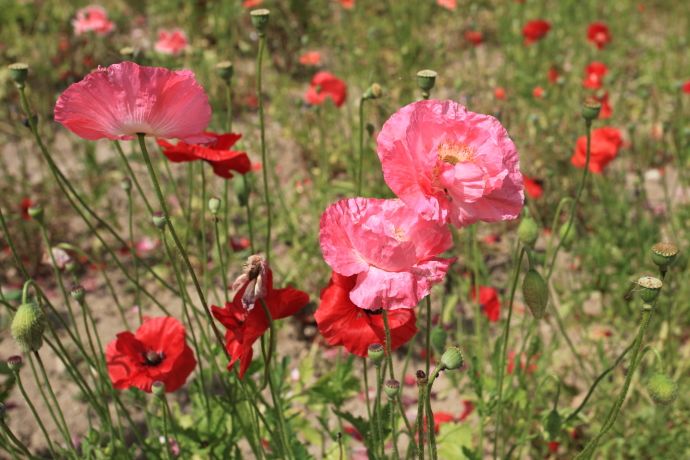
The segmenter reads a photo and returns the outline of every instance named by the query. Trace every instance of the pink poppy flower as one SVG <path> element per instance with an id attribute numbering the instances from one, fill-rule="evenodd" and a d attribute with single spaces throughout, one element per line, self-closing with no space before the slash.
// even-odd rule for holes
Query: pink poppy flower
<path id="1" fill-rule="evenodd" d="M 207 139 L 202 133 L 210 121 L 211 111 L 207 95 L 189 70 L 172 71 L 164 68 L 140 66 L 132 62 L 122 62 L 105 68 L 100 67 L 78 82 L 67 88 L 58 98 L 54 112 L 55 120 L 79 136 L 89 140 L 106 139 L 132 139 L 138 132 L 162 138 L 178 138 L 190 141 Z"/>
<path id="2" fill-rule="evenodd" d="M 370 310 L 386 309 L 413 308 L 429 293 L 432 286 L 442 281 L 453 259 L 444 259 L 436 256 L 452 246 L 452 238 L 448 227 L 439 222 L 424 220 L 412 209 L 399 200 L 391 200 L 367 198 L 352 198 L 338 201 L 327 208 L 320 220 L 320 245 L 325 260 L 335 272 L 345 276 L 357 275 L 356 282 L 349 294 L 350 300 L 358 307 Z"/>
<path id="3" fill-rule="evenodd" d="M 100 36 L 106 35 L 114 29 L 114 23 L 108 20 L 107 12 L 103 7 L 96 5 L 91 5 L 77 11 L 75 18 L 72 21 L 72 25 L 74 29 L 74 33 L 78 36 L 84 33 L 93 32 Z"/>
<path id="4" fill-rule="evenodd" d="M 154 46 L 155 51 L 162 54 L 173 55 L 177 55 L 183 52 L 188 46 L 188 40 L 186 34 L 181 29 L 175 28 L 177 29 L 165 30 L 159 30 L 158 35 L 158 39 Z"/>
<path id="5" fill-rule="evenodd" d="M 436 0 L 437 5 L 438 5 L 451 11 L 456 9 L 457 5 L 457 0 Z"/>
<path id="6" fill-rule="evenodd" d="M 519 169 L 518 153 L 508 134 L 498 120 L 491 116 L 470 112 L 464 106 L 452 101 L 426 100 L 407 105 L 394 114 L 384 125 L 377 139 L 377 152 L 382 164 L 385 181 L 396 195 L 425 219 L 451 223 L 459 227 L 478 221 L 492 222 L 515 219 L 522 209 L 524 198 L 522 176 Z"/>

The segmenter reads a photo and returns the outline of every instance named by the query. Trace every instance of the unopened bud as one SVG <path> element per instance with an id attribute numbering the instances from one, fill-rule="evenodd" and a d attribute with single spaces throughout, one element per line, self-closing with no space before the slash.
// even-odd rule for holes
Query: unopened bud
<path id="1" fill-rule="evenodd" d="M 241 206 L 247 206 L 249 198 L 250 190 L 249 178 L 243 175 L 242 180 L 237 180 L 233 181 L 233 185 L 235 193 L 239 202 Z"/>
<path id="2" fill-rule="evenodd" d="M 590 122 L 598 118 L 601 108 L 601 103 L 596 100 L 597 99 L 591 98 L 587 98 L 583 104 L 581 113 L 583 117 L 586 121 Z"/>
<path id="3" fill-rule="evenodd" d="M 422 90 L 424 97 L 428 97 L 431 90 L 435 85 L 436 78 L 438 74 L 436 71 L 428 69 L 419 71 L 416 75 L 417 77 L 417 83 L 418 87 Z"/>
<path id="4" fill-rule="evenodd" d="M 572 245 L 576 236 L 576 232 L 574 223 L 570 224 L 567 222 L 561 226 L 559 230 L 559 236 L 561 241 L 564 248 L 569 249 Z"/>
<path id="5" fill-rule="evenodd" d="M 267 26 L 270 14 L 270 11 L 267 9 L 257 9 L 250 12 L 251 20 L 252 23 L 259 33 L 259 35 L 263 35 Z"/>
<path id="6" fill-rule="evenodd" d="M 643 276 L 636 281 L 639 287 L 639 295 L 642 300 L 646 303 L 650 303 L 655 301 L 658 296 L 663 285 L 662 281 L 657 278 L 650 276 Z"/>
<path id="7" fill-rule="evenodd" d="M 519 225 L 517 230 L 517 234 L 519 239 L 522 244 L 528 247 L 533 248 L 538 238 L 539 234 L 539 229 L 538 225 L 535 220 L 528 216 L 524 216 L 521 221 Z"/>
<path id="8" fill-rule="evenodd" d="M 154 381 L 151 386 L 152 392 L 157 397 L 161 398 L 165 396 L 165 392 L 166 390 L 164 382 L 160 381 Z"/>
<path id="9" fill-rule="evenodd" d="M 457 347 L 450 347 L 445 351 L 441 357 L 441 363 L 445 369 L 451 370 L 460 368 L 464 364 L 464 359 L 461 350 Z"/>
<path id="10" fill-rule="evenodd" d="M 211 197 L 209 200 L 208 205 L 209 211 L 210 209 L 211 214 L 215 216 L 219 211 L 221 203 L 220 199 L 216 197 Z"/>
<path id="11" fill-rule="evenodd" d="M 653 245 L 651 249 L 651 254 L 652 260 L 662 271 L 666 271 L 675 261 L 678 255 L 679 251 L 678 247 L 674 244 L 661 242 Z"/>
<path id="12" fill-rule="evenodd" d="M 18 355 L 10 356 L 7 360 L 7 365 L 10 370 L 15 373 L 19 371 L 23 365 L 23 361 L 22 357 Z"/>
<path id="13" fill-rule="evenodd" d="M 548 301 L 548 287 L 545 281 L 538 271 L 534 269 L 530 269 L 525 276 L 523 282 L 522 289 L 523 298 L 535 319 L 541 319 L 544 315 Z"/>
<path id="14" fill-rule="evenodd" d="M 71 289 L 70 293 L 72 297 L 73 298 L 79 303 L 81 304 L 84 300 L 85 296 L 85 290 L 83 286 L 79 285 L 74 285 Z"/>
<path id="15" fill-rule="evenodd" d="M 385 356 L 385 351 L 383 345 L 379 343 L 370 344 L 367 351 L 368 353 L 368 357 L 374 365 L 379 366 L 383 360 Z"/>
<path id="16" fill-rule="evenodd" d="M 418 370 L 416 371 L 417 385 L 419 387 L 424 387 L 426 386 L 428 382 L 428 378 L 426 374 L 423 370 Z"/>
<path id="17" fill-rule="evenodd" d="M 19 62 L 8 65 L 9 73 L 11 78 L 14 82 L 19 88 L 23 88 L 27 79 L 29 69 L 28 64 Z"/>
<path id="18" fill-rule="evenodd" d="M 556 409 L 552 409 L 547 416 L 545 420 L 544 427 L 549 436 L 549 439 L 553 440 L 557 437 L 560 432 L 562 424 L 562 419 L 559 413 Z"/>
<path id="19" fill-rule="evenodd" d="M 38 351 L 42 345 L 45 326 L 45 316 L 42 309 L 36 303 L 23 303 L 16 311 L 11 326 L 11 333 L 14 339 L 25 352 Z"/>
<path id="20" fill-rule="evenodd" d="M 381 86 L 377 83 L 373 83 L 365 92 L 363 95 L 364 100 L 365 99 L 377 99 L 382 97 L 383 95 L 383 90 Z"/>
<path id="21" fill-rule="evenodd" d="M 167 216 L 161 212 L 155 212 L 152 217 L 152 219 L 154 226 L 160 230 L 164 229 L 167 223 Z"/>
<path id="22" fill-rule="evenodd" d="M 30 206 L 27 211 L 29 216 L 33 219 L 40 223 L 43 223 L 44 212 L 44 208 L 39 204 L 35 204 L 31 206 Z"/>
<path id="23" fill-rule="evenodd" d="M 433 347 L 438 353 L 442 353 L 445 348 L 446 344 L 447 334 L 443 328 L 439 326 L 435 326 L 431 331 L 431 343 Z"/>
<path id="24" fill-rule="evenodd" d="M 387 380 L 384 387 L 384 391 L 389 399 L 390 400 L 394 400 L 398 396 L 400 389 L 400 382 L 396 380 L 390 379 L 392 380 Z"/>
<path id="25" fill-rule="evenodd" d="M 231 81 L 234 74 L 234 67 L 231 61 L 223 61 L 216 64 L 216 71 L 219 76 L 227 83 Z"/>
<path id="26" fill-rule="evenodd" d="M 665 374 L 661 373 L 656 373 L 647 381 L 647 389 L 652 399 L 658 404 L 670 404 L 678 397 L 678 383 Z"/>

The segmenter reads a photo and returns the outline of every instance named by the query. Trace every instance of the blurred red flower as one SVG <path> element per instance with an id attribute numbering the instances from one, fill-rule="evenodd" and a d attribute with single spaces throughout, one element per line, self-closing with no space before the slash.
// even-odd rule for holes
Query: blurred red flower
<path id="1" fill-rule="evenodd" d="M 532 92 L 533 97 L 539 99 L 543 97 L 544 95 L 544 91 L 542 87 L 538 86 L 534 88 Z"/>
<path id="2" fill-rule="evenodd" d="M 520 369 L 525 372 L 531 374 L 535 372 L 537 368 L 536 362 L 533 362 L 538 359 L 538 355 L 534 355 L 528 359 L 524 353 L 522 353 L 519 360 L 520 364 Z M 515 368 L 517 353 L 512 350 L 508 352 L 507 361 L 508 359 L 506 372 L 509 374 L 513 374 Z"/>
<path id="3" fill-rule="evenodd" d="M 548 449 L 550 453 L 557 453 L 560 445 L 561 444 L 557 441 L 552 441 L 548 442 Z"/>
<path id="4" fill-rule="evenodd" d="M 501 306 L 497 291 L 493 288 L 488 286 L 479 286 L 479 293 L 477 298 L 477 290 L 476 286 L 472 286 L 470 290 L 470 298 L 474 301 L 479 303 L 484 313 L 490 322 L 495 322 L 499 320 Z"/>
<path id="5" fill-rule="evenodd" d="M 263 2 L 263 0 L 244 0 L 242 4 L 243 7 L 248 9 L 250 8 L 254 8 L 260 6 Z"/>
<path id="6" fill-rule="evenodd" d="M 342 7 L 346 9 L 353 9 L 355 5 L 355 0 L 339 0 Z"/>
<path id="7" fill-rule="evenodd" d="M 27 197 L 25 197 L 21 199 L 20 204 L 20 208 L 21 218 L 24 220 L 31 220 L 31 218 L 28 212 L 29 208 L 34 204 L 32 200 Z"/>
<path id="8" fill-rule="evenodd" d="M 325 71 L 320 71 L 314 75 L 311 81 L 310 86 L 307 91 L 305 98 L 308 103 L 314 105 L 320 105 L 324 103 L 327 98 L 330 98 L 337 107 L 342 106 L 345 101 L 347 93 L 347 86 L 344 82 L 330 73 Z"/>
<path id="9" fill-rule="evenodd" d="M 557 67 L 555 66 L 551 66 L 548 71 L 547 76 L 549 83 L 554 84 L 558 82 L 560 75 Z"/>
<path id="10" fill-rule="evenodd" d="M 479 46 L 483 41 L 483 35 L 480 31 L 472 30 L 468 30 L 464 32 L 464 37 L 466 41 L 474 45 L 475 46 Z"/>
<path id="11" fill-rule="evenodd" d="M 471 415 L 475 408 L 474 404 L 469 400 L 464 400 L 462 401 L 463 409 L 461 413 L 457 418 L 457 421 L 463 422 L 470 415 Z"/>
<path id="12" fill-rule="evenodd" d="M 682 86 L 682 91 L 687 94 L 690 94 L 690 80 L 687 80 Z"/>
<path id="13" fill-rule="evenodd" d="M 524 187 L 525 191 L 530 198 L 535 199 L 540 198 L 543 194 L 543 188 L 542 184 L 540 180 L 533 179 L 523 174 L 524 183 Z"/>
<path id="14" fill-rule="evenodd" d="M 590 24 L 588 28 L 587 35 L 587 39 L 591 42 L 596 45 L 598 49 L 603 49 L 611 40 L 611 35 L 608 27 L 605 23 L 597 21 Z"/>
<path id="15" fill-rule="evenodd" d="M 78 36 L 88 32 L 93 32 L 100 36 L 104 36 L 113 30 L 116 25 L 111 21 L 109 21 L 106 10 L 100 6 L 96 5 L 90 5 L 77 11 L 76 16 L 72 21 L 72 25 L 76 36 Z"/>
<path id="16" fill-rule="evenodd" d="M 308 51 L 299 56 L 299 60 L 300 64 L 307 66 L 316 66 L 320 65 L 321 61 L 321 54 L 317 51 Z"/>
<path id="17" fill-rule="evenodd" d="M 596 61 L 589 64 L 585 69 L 585 77 L 583 81 L 583 87 L 591 89 L 598 89 L 602 87 L 603 77 L 608 73 L 608 69 L 606 65 L 601 62 Z"/>
<path id="18" fill-rule="evenodd" d="M 529 45 L 538 41 L 545 37 L 551 28 L 551 24 L 547 21 L 539 19 L 537 20 L 533 20 L 526 23 L 522 31 L 525 43 Z"/>
<path id="19" fill-rule="evenodd" d="M 496 87 L 494 91 L 494 95 L 497 100 L 505 100 L 506 98 L 506 92 L 504 88 L 502 87 Z"/>
<path id="20" fill-rule="evenodd" d="M 163 29 L 158 32 L 158 39 L 154 46 L 155 51 L 162 54 L 173 55 L 177 55 L 183 52 L 188 46 L 188 39 L 184 31 L 178 28 L 169 30 Z"/>
<path id="21" fill-rule="evenodd" d="M 226 349 L 231 357 L 228 367 L 229 371 L 236 362 L 240 361 L 239 375 L 241 379 L 250 365 L 253 353 L 252 344 L 269 329 L 269 322 L 263 308 L 257 304 L 248 309 L 242 304 L 246 288 L 256 280 L 247 279 L 236 292 L 232 302 L 227 302 L 224 307 L 211 306 L 213 315 L 227 330 L 225 335 Z M 293 315 L 303 308 L 309 301 L 308 295 L 301 291 L 290 287 L 279 289 L 273 288 L 272 271 L 267 267 L 264 281 L 265 293 L 263 300 L 270 313 L 273 320 L 284 318 Z"/>
<path id="22" fill-rule="evenodd" d="M 358 308 L 349 298 L 350 292 L 356 283 L 357 275 L 343 276 L 333 271 L 328 286 L 321 292 L 321 302 L 314 315 L 319 330 L 329 345 L 335 346 L 342 345 L 351 353 L 366 358 L 369 345 L 376 343 L 385 343 L 385 333 L 382 312 Z M 415 312 L 411 309 L 388 310 L 388 315 L 391 337 L 391 349 L 395 350 L 410 340 L 417 333 Z"/>
<path id="23" fill-rule="evenodd" d="M 209 143 L 201 144 L 191 144 L 181 141 L 174 144 L 162 139 L 157 140 L 158 145 L 162 147 L 164 155 L 172 162 L 186 162 L 198 160 L 203 160 L 211 165 L 215 174 L 221 177 L 228 179 L 233 177 L 232 170 L 244 175 L 252 169 L 250 160 L 245 152 L 231 150 L 232 146 L 241 138 L 241 134 L 232 133 L 220 134 L 205 131 L 204 135 L 212 139 Z"/>
<path id="24" fill-rule="evenodd" d="M 623 143 L 621 134 L 618 129 L 611 127 L 602 127 L 592 131 L 591 136 L 591 157 L 589 166 L 589 170 L 593 173 L 601 173 L 606 166 L 617 156 L 619 150 Z M 584 168 L 586 161 L 586 136 L 581 136 L 577 141 L 575 151 L 571 159 L 571 163 L 578 168 Z"/>
<path id="25" fill-rule="evenodd" d="M 196 366 L 196 362 L 193 352 L 186 342 L 184 326 L 176 319 L 172 317 L 146 318 L 134 334 L 128 331 L 117 334 L 117 338 L 108 344 L 105 351 L 108 372 L 114 388 L 119 389 L 138 388 L 146 392 L 151 392 L 151 386 L 156 381 L 164 382 L 167 393 L 174 391 L 182 386 Z"/>
<path id="26" fill-rule="evenodd" d="M 449 10 L 455 10 L 457 6 L 457 0 L 436 0 L 437 5 L 438 5 Z"/>
<path id="27" fill-rule="evenodd" d="M 611 106 L 609 102 L 609 96 L 608 92 L 605 92 L 599 96 L 594 96 L 594 99 L 601 104 L 601 108 L 598 119 L 607 119 L 611 117 L 613 111 Z"/>
<path id="28" fill-rule="evenodd" d="M 244 250 L 250 247 L 250 240 L 246 237 L 234 236 L 230 238 L 230 244 L 234 252 Z"/>

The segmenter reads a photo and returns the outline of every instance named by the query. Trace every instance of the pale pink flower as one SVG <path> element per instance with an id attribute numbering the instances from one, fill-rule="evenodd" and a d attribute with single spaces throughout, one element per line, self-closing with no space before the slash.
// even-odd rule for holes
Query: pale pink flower
<path id="1" fill-rule="evenodd" d="M 79 36 L 84 33 L 93 32 L 101 36 L 106 35 L 114 29 L 114 23 L 108 20 L 107 12 L 103 7 L 96 5 L 91 5 L 77 11 L 75 18 L 72 21 L 75 35 Z"/>
<path id="2" fill-rule="evenodd" d="M 58 99 L 54 110 L 55 120 L 82 138 L 93 140 L 104 138 L 111 139 L 132 139 L 138 132 L 161 138 L 177 138 L 193 142 L 207 138 L 202 134 L 211 119 L 211 110 L 206 93 L 189 70 L 172 71 L 164 68 L 140 66 L 132 62 L 122 62 L 105 68 L 100 67 L 78 82 L 67 88 Z"/>
<path id="3" fill-rule="evenodd" d="M 457 6 L 457 0 L 436 0 L 436 3 L 440 6 L 445 8 L 449 10 L 455 10 Z"/>
<path id="4" fill-rule="evenodd" d="M 162 54 L 177 55 L 186 50 L 188 46 L 188 40 L 186 34 L 179 28 L 169 30 L 163 29 L 158 31 L 158 38 L 154 46 L 155 51 Z"/>
<path id="5" fill-rule="evenodd" d="M 489 222 L 515 219 L 524 205 L 523 180 L 519 168 L 518 153 L 507 132 L 496 118 L 468 111 L 465 107 L 453 101 L 423 100 L 405 106 L 392 116 L 384 125 L 377 139 L 377 152 L 382 164 L 385 181 L 397 196 L 426 219 L 452 223 L 457 226 L 464 226 L 480 220 Z"/>
<path id="6" fill-rule="evenodd" d="M 429 293 L 432 286 L 442 281 L 453 259 L 443 259 L 436 256 L 452 246 L 452 238 L 448 227 L 441 223 L 422 219 L 414 209 L 406 206 L 402 201 L 367 198 L 352 198 L 338 201 L 328 207 L 321 217 L 320 228 L 320 245 L 325 260 L 335 272 L 345 276 L 357 275 L 356 283 L 350 294 L 350 300 L 360 308 L 372 310 L 384 309 L 413 308 Z"/>

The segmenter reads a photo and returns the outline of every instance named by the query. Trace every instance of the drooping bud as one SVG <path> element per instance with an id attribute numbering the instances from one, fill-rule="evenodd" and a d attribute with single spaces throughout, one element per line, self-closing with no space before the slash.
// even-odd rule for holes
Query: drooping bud
<path id="1" fill-rule="evenodd" d="M 85 290 L 83 286 L 77 284 L 77 285 L 72 286 L 70 293 L 72 297 L 73 298 L 80 304 L 84 301 L 85 295 Z"/>
<path id="2" fill-rule="evenodd" d="M 441 363 L 444 368 L 448 370 L 458 369 L 463 365 L 464 359 L 461 350 L 457 347 L 450 347 L 445 351 L 441 357 Z"/>
<path id="3" fill-rule="evenodd" d="M 517 234 L 519 239 L 522 244 L 528 247 L 533 248 L 538 238 L 539 234 L 539 229 L 538 225 L 535 220 L 528 216 L 524 216 L 521 220 L 517 230 Z"/>
<path id="4" fill-rule="evenodd" d="M 244 176 L 243 175 L 242 180 L 237 180 L 233 181 L 233 185 L 235 193 L 241 206 L 246 206 L 248 203 L 250 191 L 251 188 L 249 183 L 249 179 Z"/>
<path id="5" fill-rule="evenodd" d="M 154 226 L 160 230 L 164 229 L 166 225 L 168 220 L 166 215 L 159 211 L 153 214 L 152 219 Z"/>
<path id="6" fill-rule="evenodd" d="M 438 75 L 436 71 L 428 69 L 419 71 L 416 75 L 417 77 L 417 83 L 418 87 L 422 90 L 423 97 L 428 98 L 430 94 L 431 89 L 435 86 L 436 77 Z"/>
<path id="7" fill-rule="evenodd" d="M 393 379 L 391 379 L 386 381 L 384 388 L 384 392 L 385 392 L 389 400 L 394 400 L 398 396 L 400 389 L 400 382 Z"/>
<path id="8" fill-rule="evenodd" d="M 7 365 L 10 370 L 15 373 L 19 371 L 23 365 L 23 361 L 22 357 L 18 355 L 13 355 L 15 356 L 10 356 L 7 360 Z"/>
<path id="9" fill-rule="evenodd" d="M 232 290 L 236 292 L 244 286 L 245 290 L 242 297 L 242 304 L 247 311 L 251 311 L 254 307 L 256 301 L 265 299 L 267 292 L 267 282 L 268 266 L 263 256 L 259 255 L 250 255 L 243 268 L 243 272 L 233 283 Z"/>
<path id="10" fill-rule="evenodd" d="M 14 82 L 19 88 L 23 88 L 27 79 L 29 67 L 28 64 L 19 62 L 8 65 L 9 73 L 11 78 Z"/>
<path id="11" fill-rule="evenodd" d="M 643 276 L 638 279 L 637 283 L 639 287 L 639 295 L 642 300 L 646 303 L 650 303 L 655 301 L 658 296 L 663 285 L 662 281 L 657 278 L 650 276 Z"/>
<path id="12" fill-rule="evenodd" d="M 152 392 L 157 397 L 161 398 L 165 396 L 166 386 L 165 388 L 165 383 L 161 381 L 154 381 L 151 386 Z"/>
<path id="13" fill-rule="evenodd" d="M 418 370 L 416 371 L 417 385 L 419 387 L 424 387 L 426 386 L 428 382 L 428 378 L 426 374 L 423 370 Z"/>
<path id="14" fill-rule="evenodd" d="M 560 432 L 562 424 L 562 419 L 559 413 L 556 409 L 552 409 L 547 416 L 544 422 L 544 426 L 545 430 L 548 434 L 550 439 L 552 440 L 556 438 Z"/>
<path id="15" fill-rule="evenodd" d="M 45 326 L 45 316 L 43 311 L 36 303 L 23 303 L 16 311 L 11 326 L 11 333 L 14 339 L 25 352 L 38 351 L 42 345 Z"/>
<path id="16" fill-rule="evenodd" d="M 665 271 L 674 263 L 678 255 L 679 251 L 678 247 L 672 243 L 659 242 L 661 243 L 654 244 L 651 249 L 651 253 L 652 261 L 658 266 L 660 270 Z"/>
<path id="17" fill-rule="evenodd" d="M 656 373 L 647 381 L 647 389 L 652 399 L 658 404 L 670 404 L 678 397 L 678 383 L 665 374 L 661 373 Z"/>
<path id="18" fill-rule="evenodd" d="M 446 344 L 447 334 L 443 328 L 439 326 L 435 326 L 431 331 L 431 343 L 433 347 L 438 353 L 442 353 L 445 348 Z"/>
<path id="19" fill-rule="evenodd" d="M 562 246 L 567 249 L 570 249 L 574 241 L 576 234 L 575 226 L 573 222 L 570 226 L 567 222 L 561 226 L 559 230 L 559 237 L 562 242 Z"/>
<path id="20" fill-rule="evenodd" d="M 208 208 L 212 215 L 216 216 L 218 213 L 220 208 L 221 202 L 220 198 L 215 197 L 211 197 L 208 202 Z"/>
<path id="21" fill-rule="evenodd" d="M 220 77 L 222 79 L 227 83 L 231 81 L 234 74 L 234 67 L 231 61 L 223 61 L 216 64 L 215 68 L 217 73 Z"/>
<path id="22" fill-rule="evenodd" d="M 265 31 L 269 20 L 270 12 L 268 9 L 257 9 L 250 12 L 251 20 L 252 24 L 257 30 L 260 36 L 265 34 Z"/>
<path id="23" fill-rule="evenodd" d="M 378 343 L 375 343 L 368 346 L 367 355 L 374 365 L 379 366 L 383 360 L 385 356 L 385 350 L 382 344 Z"/>
<path id="24" fill-rule="evenodd" d="M 523 298 L 535 319 L 541 319 L 544 315 L 548 301 L 548 287 L 545 281 L 538 271 L 532 268 L 531 267 L 523 279 L 522 290 Z"/>
<path id="25" fill-rule="evenodd" d="M 44 212 L 44 208 L 39 204 L 34 204 L 28 208 L 27 212 L 30 217 L 40 223 L 43 223 Z"/>
<path id="26" fill-rule="evenodd" d="M 582 108 L 582 115 L 585 120 L 589 122 L 597 119 L 601 110 L 601 103 L 593 98 L 587 98 L 584 102 Z"/>
<path id="27" fill-rule="evenodd" d="M 383 94 L 383 90 L 381 86 L 377 83 L 373 83 L 365 92 L 363 95 L 363 99 L 376 99 L 381 98 Z"/>

